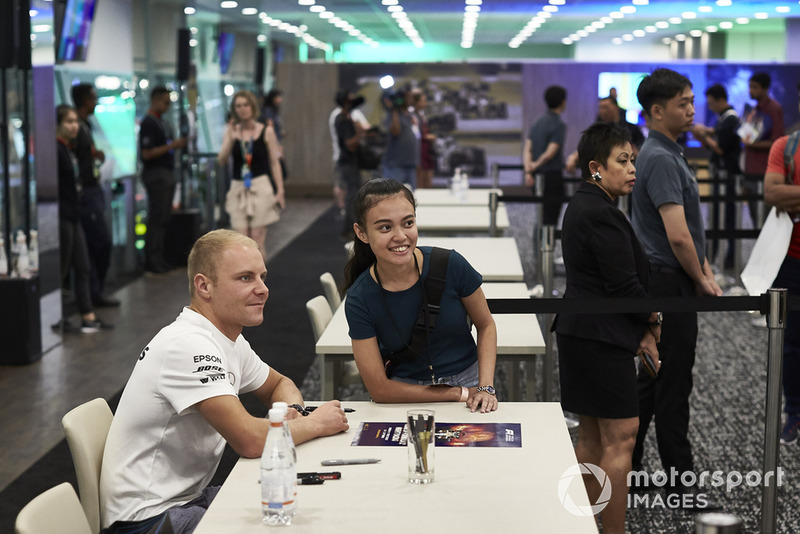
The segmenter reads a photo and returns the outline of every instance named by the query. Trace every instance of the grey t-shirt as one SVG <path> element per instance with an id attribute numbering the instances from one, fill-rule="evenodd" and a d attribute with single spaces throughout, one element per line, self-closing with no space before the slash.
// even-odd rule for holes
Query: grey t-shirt
<path id="1" fill-rule="evenodd" d="M 560 118 L 558 114 L 552 111 L 549 111 L 539 118 L 531 127 L 529 131 L 528 138 L 531 142 L 531 155 L 534 162 L 545 151 L 550 143 L 557 143 L 559 146 L 559 150 L 553 158 L 546 162 L 537 169 L 537 172 L 559 171 L 563 168 L 564 162 L 563 150 L 565 139 L 566 125 Z"/>
<path id="2" fill-rule="evenodd" d="M 391 112 L 386 115 L 385 128 L 388 133 L 386 150 L 383 156 L 383 165 L 393 167 L 415 167 L 419 164 L 420 156 L 420 140 L 417 128 L 415 133 L 415 126 L 413 123 L 412 116 L 408 113 L 399 112 L 400 132 L 397 136 L 392 135 L 390 130 L 392 118 Z"/>
<path id="3" fill-rule="evenodd" d="M 640 152 L 636 162 L 636 175 L 637 181 L 632 194 L 632 224 L 637 236 L 652 263 L 681 269 L 681 265 L 673 252 L 668 240 L 662 218 L 658 210 L 660 206 L 670 203 L 682 205 L 684 209 L 687 225 L 693 240 L 700 265 L 704 264 L 705 232 L 700 205 L 698 184 L 684 157 L 682 147 L 659 132 L 651 131 Z"/>

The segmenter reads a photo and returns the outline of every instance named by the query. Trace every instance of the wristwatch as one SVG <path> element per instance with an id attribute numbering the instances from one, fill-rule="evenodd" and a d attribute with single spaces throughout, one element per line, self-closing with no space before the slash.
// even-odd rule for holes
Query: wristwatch
<path id="1" fill-rule="evenodd" d="M 497 393 L 496 392 L 494 387 L 490 385 L 485 385 L 487 386 L 481 386 L 477 388 L 477 392 L 482 392 L 484 391 L 491 395 L 495 395 Z"/>
<path id="2" fill-rule="evenodd" d="M 658 325 L 661 325 L 663 321 L 663 316 L 662 312 L 657 312 L 657 317 L 655 321 L 650 321 L 647 323 L 654 326 Z"/>

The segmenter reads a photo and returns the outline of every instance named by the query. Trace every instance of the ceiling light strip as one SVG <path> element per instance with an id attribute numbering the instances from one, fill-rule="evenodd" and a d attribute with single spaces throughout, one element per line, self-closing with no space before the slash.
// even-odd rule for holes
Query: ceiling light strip
<path id="1" fill-rule="evenodd" d="M 327 10 L 322 4 L 316 4 L 316 0 L 298 0 L 298 4 L 302 6 L 308 6 L 309 11 L 317 14 L 321 19 L 326 20 L 333 25 L 349 35 L 356 38 L 366 45 L 373 47 L 379 46 L 379 43 L 365 34 L 348 21 L 338 16 L 333 12 Z M 384 0 L 390 2 L 393 0 Z"/>
<path id="2" fill-rule="evenodd" d="M 419 33 L 398 0 L 382 0 L 382 4 L 387 7 L 387 11 L 392 17 L 400 28 L 415 47 L 420 48 L 424 47 L 424 42 Z"/>
<path id="3" fill-rule="evenodd" d="M 543 6 L 543 8 L 527 22 L 525 26 L 509 41 L 508 46 L 514 49 L 518 48 L 535 32 L 552 17 L 552 14 L 558 11 L 560 5 L 563 5 L 567 2 L 559 0 L 550 0 L 548 5 Z"/>
<path id="4" fill-rule="evenodd" d="M 467 49 L 472 47 L 477 26 L 482 3 L 482 0 L 465 0 L 462 30 L 460 47 Z"/>
<path id="5" fill-rule="evenodd" d="M 329 44 L 322 41 L 307 33 L 307 25 L 296 26 L 277 18 L 273 18 L 265 12 L 261 12 L 259 16 L 262 23 L 270 26 L 277 31 L 281 31 L 292 34 L 301 39 L 308 45 L 319 50 L 332 51 L 333 47 Z M 265 42 L 267 38 L 265 34 L 260 34 L 257 38 L 258 42 Z"/>

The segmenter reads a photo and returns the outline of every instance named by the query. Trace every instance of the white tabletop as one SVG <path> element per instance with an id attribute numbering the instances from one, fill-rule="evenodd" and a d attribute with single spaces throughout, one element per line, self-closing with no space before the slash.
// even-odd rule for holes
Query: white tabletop
<path id="1" fill-rule="evenodd" d="M 468 190 L 462 196 L 456 196 L 451 193 L 449 189 L 435 188 L 430 188 L 426 189 L 417 189 L 414 191 L 418 206 L 439 205 L 464 205 L 483 206 L 488 208 L 490 192 L 495 192 L 502 196 L 502 191 L 499 189 L 478 189 L 472 188 Z"/>
<path id="2" fill-rule="evenodd" d="M 497 329 L 498 342 L 497 355 L 512 354 L 537 354 L 545 352 L 545 343 L 535 314 L 497 314 L 493 316 Z M 348 333 L 348 323 L 345 315 L 344 302 L 339 306 L 325 329 L 316 344 L 316 354 L 352 354 L 351 340 Z M 473 327 L 473 336 L 478 335 Z"/>
<path id="3" fill-rule="evenodd" d="M 486 422 L 521 423 L 522 448 L 473 448 L 438 447 L 435 453 L 435 481 L 425 487 L 407 483 L 407 452 L 405 447 L 350 447 L 352 437 L 360 422 L 402 422 L 407 410 L 421 405 L 376 404 L 368 402 L 344 402 L 357 411 L 348 415 L 350 431 L 335 436 L 317 439 L 297 447 L 298 471 L 341 471 L 342 479 L 326 481 L 322 486 L 298 486 L 298 510 L 293 523 L 285 532 L 322 534 L 331 533 L 403 533 L 448 531 L 470 533 L 492 532 L 597 533 L 594 517 L 573 515 L 563 506 L 565 501 L 587 508 L 589 501 L 580 476 L 575 476 L 566 485 L 562 481 L 565 471 L 577 464 L 560 405 L 556 403 L 501 403 L 497 412 L 488 414 L 470 413 L 462 403 L 434 403 L 425 406 L 436 410 L 436 421 L 453 423 Z M 270 530 L 261 523 L 260 468 L 259 459 L 242 459 L 237 463 L 196 530 L 196 534 L 263 534 Z M 380 457 L 378 464 L 323 467 L 319 462 L 324 459 Z"/>
<path id="4" fill-rule="evenodd" d="M 487 202 L 487 206 L 461 205 L 419 205 L 416 210 L 416 225 L 421 232 L 488 232 L 490 225 L 490 212 Z M 497 229 L 501 231 L 507 229 L 510 224 L 507 211 L 505 205 L 499 205 L 497 211 Z"/>
<path id="5" fill-rule="evenodd" d="M 456 250 L 482 275 L 485 282 L 506 281 L 521 281 L 525 278 L 519 252 L 515 239 L 511 237 L 443 237 L 419 236 L 417 246 L 436 246 Z"/>

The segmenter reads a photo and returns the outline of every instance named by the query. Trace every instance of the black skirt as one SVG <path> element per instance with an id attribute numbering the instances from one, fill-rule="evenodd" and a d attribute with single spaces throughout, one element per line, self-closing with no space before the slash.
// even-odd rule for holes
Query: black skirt
<path id="1" fill-rule="evenodd" d="M 557 334 L 562 409 L 584 416 L 612 419 L 638 417 L 638 396 L 636 382 L 636 372 L 635 355 L 618 346 L 598 341 Z"/>

